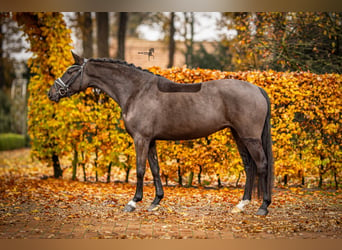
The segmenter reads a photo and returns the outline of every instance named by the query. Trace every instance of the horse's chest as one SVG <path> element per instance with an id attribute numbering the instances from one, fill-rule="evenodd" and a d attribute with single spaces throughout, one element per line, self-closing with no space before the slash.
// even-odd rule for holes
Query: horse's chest
<path id="1" fill-rule="evenodd" d="M 133 136 L 138 133 L 139 134 L 149 136 L 152 132 L 152 126 L 153 122 L 151 118 L 152 117 L 151 113 L 150 115 L 143 110 L 139 111 L 141 112 L 133 112 L 133 111 L 123 114 L 124 123 L 126 128 L 127 132 Z"/>

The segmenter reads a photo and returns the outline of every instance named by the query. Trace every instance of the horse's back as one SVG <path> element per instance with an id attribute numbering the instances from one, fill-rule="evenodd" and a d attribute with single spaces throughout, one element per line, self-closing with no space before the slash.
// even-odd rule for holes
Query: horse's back
<path id="1" fill-rule="evenodd" d="M 206 83 L 202 88 L 205 92 L 206 87 L 208 93 L 214 93 L 221 98 L 224 103 L 226 118 L 232 126 L 239 132 L 242 137 L 254 137 L 261 134 L 268 108 L 266 99 L 261 92 L 259 87 L 248 82 L 234 79 L 225 79 Z"/>
<path id="2" fill-rule="evenodd" d="M 202 83 L 192 84 L 186 84 L 176 83 L 171 81 L 167 79 L 160 78 L 157 83 L 158 89 L 160 91 L 166 93 L 192 93 L 200 91 L 202 86 Z"/>
<path id="3" fill-rule="evenodd" d="M 255 92 L 258 88 L 257 86 L 249 82 L 241 80 L 235 79 L 220 79 L 218 80 L 213 80 L 205 82 L 202 83 L 202 85 L 208 88 L 214 88 L 225 89 L 231 91 L 237 91 L 236 93 L 240 92 L 240 94 L 243 94 L 247 92 Z"/>

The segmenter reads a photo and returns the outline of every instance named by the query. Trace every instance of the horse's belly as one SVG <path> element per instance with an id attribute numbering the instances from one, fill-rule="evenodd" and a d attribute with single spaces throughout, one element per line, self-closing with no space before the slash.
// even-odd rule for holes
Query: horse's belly
<path id="1" fill-rule="evenodd" d="M 157 139 L 166 140 L 183 140 L 194 139 L 198 138 L 205 137 L 220 130 L 229 126 L 228 122 L 211 120 L 206 121 L 200 120 L 193 120 L 189 119 L 189 120 L 183 122 L 179 121 L 171 122 L 167 125 L 160 128 L 156 127 L 156 131 L 158 131 L 156 134 Z"/>

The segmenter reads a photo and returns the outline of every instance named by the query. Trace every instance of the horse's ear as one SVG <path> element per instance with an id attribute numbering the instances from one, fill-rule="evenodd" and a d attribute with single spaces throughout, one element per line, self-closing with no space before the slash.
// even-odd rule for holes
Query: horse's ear
<path id="1" fill-rule="evenodd" d="M 71 52 L 73 57 L 75 61 L 75 64 L 80 65 L 82 65 L 84 61 L 84 58 L 82 58 L 76 54 L 72 51 Z"/>

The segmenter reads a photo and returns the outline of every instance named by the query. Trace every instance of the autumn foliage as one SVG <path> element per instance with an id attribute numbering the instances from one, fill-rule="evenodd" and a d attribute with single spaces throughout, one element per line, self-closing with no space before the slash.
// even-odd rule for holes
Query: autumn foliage
<path id="1" fill-rule="evenodd" d="M 82 167 L 84 174 L 86 168 L 93 168 L 97 176 L 109 174 L 113 167 L 124 169 L 128 173 L 135 165 L 135 154 L 132 140 L 125 131 L 120 109 L 116 103 L 105 94 L 97 94 L 90 88 L 86 92 L 63 100 L 58 104 L 49 101 L 46 94 L 54 79 L 60 76 L 65 69 L 72 64 L 70 52 L 70 32 L 66 27 L 61 14 L 49 13 L 31 15 L 33 16 L 17 15 L 17 20 L 21 23 L 31 45 L 31 51 L 35 54 L 30 61 L 31 71 L 34 75 L 29 84 L 30 97 L 29 102 L 29 132 L 32 139 L 32 154 L 43 161 L 51 162 L 51 155 L 55 153 L 61 156 L 67 156 L 76 171 L 77 166 Z M 223 72 L 215 70 L 179 68 L 162 69 L 158 67 L 151 67 L 150 71 L 176 82 L 188 84 L 220 79 L 238 79 L 248 81 L 264 88 L 270 96 L 272 107 L 272 134 L 275 163 L 275 175 L 280 181 L 285 176 L 301 181 L 320 178 L 320 185 L 326 173 L 337 182 L 341 171 L 341 88 L 342 76 L 338 74 L 329 74 L 319 75 L 308 72 L 281 72 L 269 71 Z M 208 137 L 190 141 L 158 142 L 159 163 L 165 180 L 177 179 L 181 180 L 180 176 L 197 174 L 217 177 L 230 176 L 239 177 L 244 170 L 230 131 L 226 129 Z M 33 18 L 32 23 L 29 18 Z"/>
<path id="2" fill-rule="evenodd" d="M 54 154 L 62 155 L 66 144 L 63 140 L 63 133 L 66 133 L 68 124 L 62 120 L 68 107 L 65 102 L 59 106 L 50 102 L 47 96 L 47 91 L 52 85 L 55 79 L 61 75 L 67 67 L 72 64 L 70 31 L 67 27 L 63 19 L 63 15 L 59 13 L 15 13 L 14 17 L 23 30 L 30 45 L 30 51 L 34 54 L 28 62 L 32 76 L 28 86 L 29 95 L 28 104 L 28 129 L 32 142 L 32 153 L 39 159 L 50 162 Z M 72 102 L 70 99 L 68 103 Z"/>
<path id="3" fill-rule="evenodd" d="M 272 134 L 275 163 L 275 175 L 280 178 L 286 175 L 299 178 L 318 176 L 331 172 L 335 179 L 341 172 L 341 126 L 341 116 L 340 112 L 341 102 L 341 85 L 342 77 L 338 74 L 329 74 L 319 75 L 308 72 L 276 72 L 272 71 L 224 72 L 212 70 L 179 68 L 163 69 L 156 67 L 149 69 L 153 72 L 164 76 L 176 82 L 194 83 L 225 78 L 232 78 L 247 81 L 264 88 L 270 96 L 272 107 Z M 184 144 L 180 150 L 186 158 L 184 166 L 190 165 L 193 169 L 197 164 L 201 165 L 208 171 L 212 171 L 221 175 L 230 174 L 238 174 L 241 169 L 241 164 L 233 141 L 228 131 L 221 131 L 207 138 L 198 140 L 193 142 L 191 148 L 188 147 L 189 143 Z M 169 154 L 173 154 L 177 151 L 171 150 Z"/>

